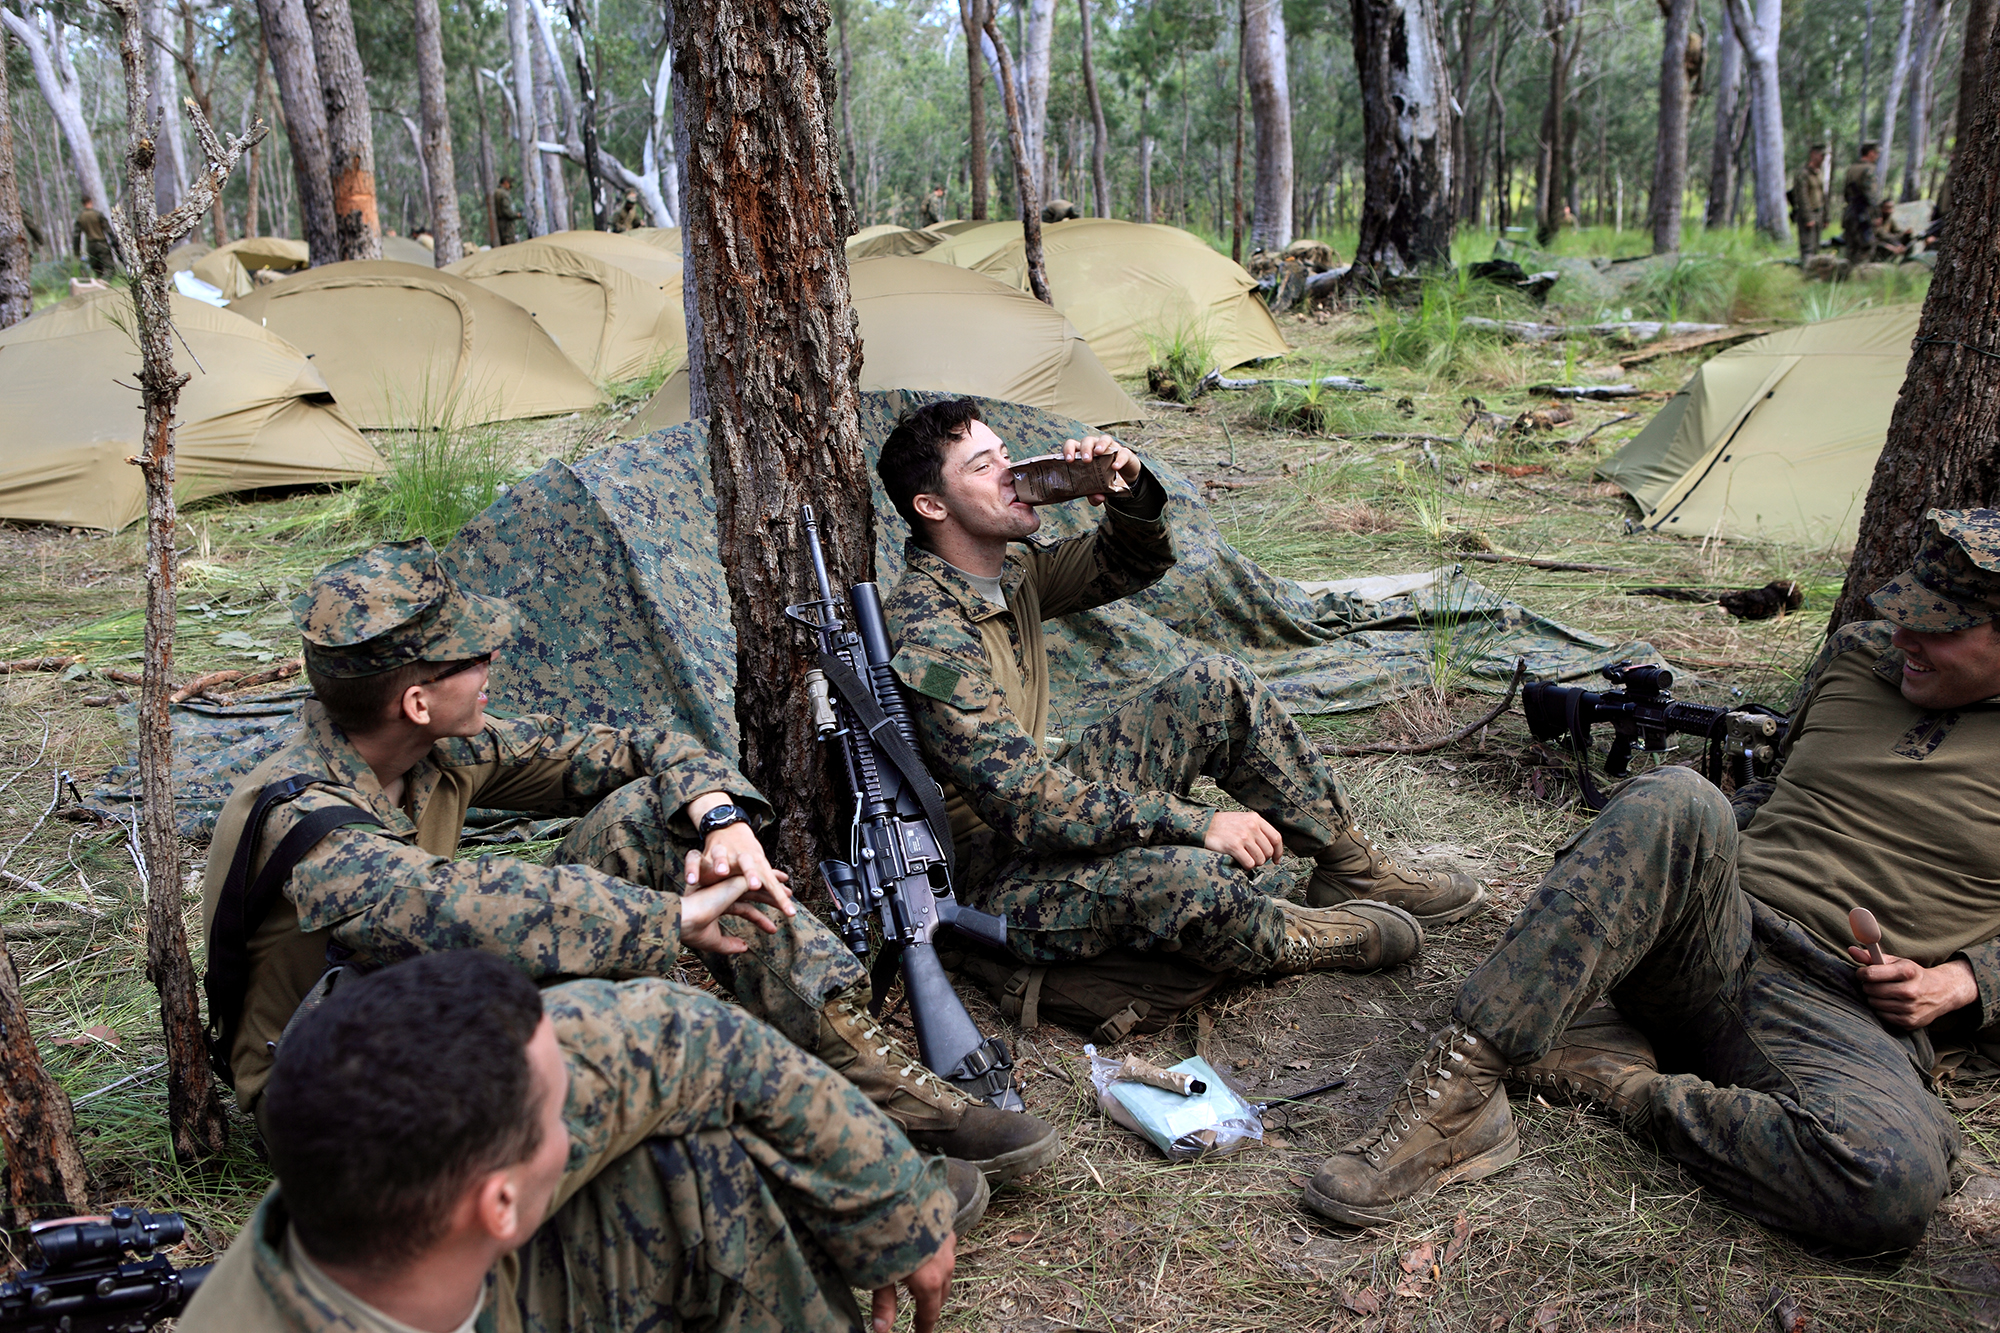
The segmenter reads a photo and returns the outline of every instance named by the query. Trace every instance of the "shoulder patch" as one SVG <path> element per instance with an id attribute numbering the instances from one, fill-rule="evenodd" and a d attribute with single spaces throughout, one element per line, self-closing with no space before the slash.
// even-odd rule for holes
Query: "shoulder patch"
<path id="1" fill-rule="evenodd" d="M 949 702 L 956 690 L 963 673 L 940 662 L 933 661 L 926 664 L 921 672 L 909 683 L 909 687 L 919 693 L 940 701 Z"/>
<path id="2" fill-rule="evenodd" d="M 903 647 L 891 662 L 893 672 L 906 688 L 913 693 L 965 711 L 977 711 L 985 707 L 991 694 L 990 683 L 975 669 L 964 663 L 939 654 Z"/>

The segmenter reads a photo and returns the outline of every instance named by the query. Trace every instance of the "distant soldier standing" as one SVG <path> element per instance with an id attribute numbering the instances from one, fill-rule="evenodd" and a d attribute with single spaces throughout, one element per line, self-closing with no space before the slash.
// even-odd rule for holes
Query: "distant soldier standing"
<path id="1" fill-rule="evenodd" d="M 1850 267 L 1869 260 L 1873 247 L 1874 221 L 1882 199 L 1880 185 L 1876 177 L 1875 166 L 1880 154 L 1880 145 L 1874 141 L 1866 141 L 1861 146 L 1859 160 L 1847 169 L 1843 177 L 1843 247 Z"/>
<path id="2" fill-rule="evenodd" d="M 511 176 L 502 175 L 492 197 L 492 208 L 498 245 L 511 245 L 515 240 L 515 229 L 522 215 L 511 199 L 509 191 L 513 183 Z"/>
<path id="3" fill-rule="evenodd" d="M 1795 173 L 1789 195 L 1793 211 L 1793 219 L 1798 229 L 1801 259 L 1808 260 L 1820 251 L 1822 229 L 1827 219 L 1826 196 L 1823 174 L 1827 151 L 1825 145 L 1814 145 L 1810 151 L 1806 164 Z"/>
<path id="4" fill-rule="evenodd" d="M 110 243 L 107 219 L 96 208 L 91 196 L 84 196 L 81 208 L 75 222 L 75 234 L 79 249 L 85 251 L 93 276 L 99 279 L 109 278 L 114 266 L 113 253 Z"/>
<path id="5" fill-rule="evenodd" d="M 611 231 L 620 233 L 628 232 L 644 225 L 646 220 L 644 216 L 636 190 L 628 187 L 621 205 L 611 220 Z"/>

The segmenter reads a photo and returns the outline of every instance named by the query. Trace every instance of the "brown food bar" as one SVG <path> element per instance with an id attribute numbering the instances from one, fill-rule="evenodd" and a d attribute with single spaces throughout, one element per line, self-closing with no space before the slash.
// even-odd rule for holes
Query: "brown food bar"
<path id="1" fill-rule="evenodd" d="M 1058 503 L 1092 495 L 1120 492 L 1128 489 L 1124 480 L 1112 467 L 1113 454 L 1104 454 L 1088 459 L 1068 459 L 1060 454 L 1049 454 L 1020 461 L 1012 466 L 1011 473 L 1017 497 L 1024 503 L 1034 506 Z"/>
<path id="2" fill-rule="evenodd" d="M 1154 1065 L 1134 1055 L 1127 1055 L 1113 1076 L 1116 1081 L 1130 1081 L 1186 1096 L 1200 1095 L 1206 1091 L 1206 1083 L 1189 1073 L 1169 1071 Z"/>

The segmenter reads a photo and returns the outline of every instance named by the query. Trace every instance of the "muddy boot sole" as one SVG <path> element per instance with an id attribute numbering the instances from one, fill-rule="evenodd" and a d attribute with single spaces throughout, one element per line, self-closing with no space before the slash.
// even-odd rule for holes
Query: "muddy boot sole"
<path id="1" fill-rule="evenodd" d="M 1442 912 L 1429 915 L 1413 914 L 1416 920 L 1427 929 L 1435 928 L 1457 922 L 1484 910 L 1489 898 L 1489 893 L 1486 885 L 1478 884 L 1473 898 L 1457 907 Z"/>
<path id="2" fill-rule="evenodd" d="M 1518 1126 L 1510 1123 L 1505 1138 L 1491 1147 L 1445 1170 L 1426 1186 L 1403 1198 L 1375 1205 L 1357 1206 L 1318 1191 L 1313 1181 L 1304 1188 L 1305 1204 L 1315 1212 L 1345 1225 L 1361 1228 L 1389 1225 L 1401 1220 L 1409 1204 L 1452 1185 L 1476 1181 L 1497 1173 L 1517 1160 L 1521 1154 Z"/>

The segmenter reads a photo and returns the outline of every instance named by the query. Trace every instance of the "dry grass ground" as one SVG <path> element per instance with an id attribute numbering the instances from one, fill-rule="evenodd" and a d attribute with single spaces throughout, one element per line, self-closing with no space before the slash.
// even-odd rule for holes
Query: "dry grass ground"
<path id="1" fill-rule="evenodd" d="M 1581 826 L 1560 769 L 1540 765 L 1516 712 L 1466 744 L 1429 755 L 1337 761 L 1365 821 L 1402 854 L 1467 868 L 1492 885 L 1493 911 L 1437 933 L 1419 962 L 1373 976 L 1325 974 L 1225 990 L 1191 1023 L 1127 1045 L 1164 1064 L 1198 1051 L 1267 1105 L 1265 1143 L 1219 1163 L 1169 1164 L 1096 1112 L 1079 1035 L 1052 1027 L 1016 1037 L 1028 1105 L 1064 1126 L 1069 1147 L 1050 1169 L 996 1198 L 984 1226 L 964 1240 L 948 1328 L 987 1330 L 1763 1330 L 1782 1296 L 1819 1329 L 1952 1329 L 2000 1325 L 2000 1206 L 1976 1183 L 1946 1204 L 1921 1248 L 1902 1266 L 1843 1266 L 1721 1209 L 1672 1164 L 1593 1113 L 1519 1105 L 1526 1155 L 1504 1174 L 1430 1198 L 1397 1228 L 1351 1233 L 1302 1210 L 1298 1190 L 1325 1153 L 1369 1127 L 1394 1081 L 1450 1011 L 1455 984 L 1496 939 L 1565 838 Z M 1529 408 L 1528 383 L 1617 373 L 1605 347 L 1571 355 L 1468 344 L 1436 373 L 1377 365 L 1372 320 L 1348 315 L 1285 324 L 1299 354 L 1264 373 L 1301 374 L 1311 367 L 1366 375 L 1388 391 L 1336 416 L 1337 438 L 1269 429 L 1256 393 L 1214 394 L 1189 411 L 1164 408 L 1127 438 L 1203 482 L 1231 539 L 1279 574 L 1325 578 L 1426 568 L 1471 547 L 1631 569 L 1630 573 L 1558 572 L 1505 563 L 1467 566 L 1491 586 L 1565 622 L 1615 639 L 1650 639 L 1678 668 L 1687 697 L 1783 702 L 1823 628 L 1843 567 L 1838 552 L 1733 542 L 1700 544 L 1624 533 L 1628 502 L 1588 473 L 1641 425 L 1652 404 L 1579 406 L 1575 423 L 1525 438 L 1465 430 L 1468 395 L 1507 421 Z M 44 818 L 61 772 L 86 785 L 125 749 L 100 676 L 0 675 L 0 865 L 48 891 L 7 883 L 0 915 L 50 1065 L 75 1099 L 99 1198 L 183 1209 L 196 1224 L 191 1258 L 228 1242 L 268 1179 L 245 1121 L 226 1160 L 194 1170 L 175 1165 L 165 1146 L 158 1024 L 145 980 L 137 880 L 120 831 Z M 290 649 L 284 602 L 316 565 L 377 538 L 338 496 L 199 505 L 183 532 L 191 567 L 181 620 L 183 670 L 238 665 Z M 0 658 L 84 650 L 91 666 L 117 666 L 139 646 L 140 539 L 0 527 Z M 1340 741 L 1420 738 L 1485 709 L 1484 697 L 1450 692 L 1307 725 Z M 1753 586 L 1795 577 L 1809 594 L 1804 612 L 1767 623 L 1735 623 L 1716 608 L 1624 595 L 1644 585 Z M 524 465 L 593 445 L 604 423 L 578 420 L 511 432 L 504 441 Z M 2000 1171 L 2000 1101 L 1960 1088 L 1969 1170 Z M 1676 357 L 1617 375 L 1656 392 L 1677 387 L 1692 363 Z M 1286 1094 L 1338 1078 L 1346 1085 L 1299 1101 Z M 1546 469 L 1513 477 L 1480 462 Z"/>

